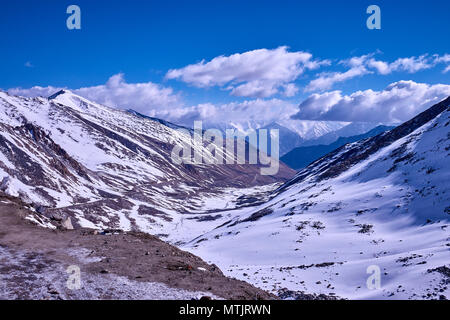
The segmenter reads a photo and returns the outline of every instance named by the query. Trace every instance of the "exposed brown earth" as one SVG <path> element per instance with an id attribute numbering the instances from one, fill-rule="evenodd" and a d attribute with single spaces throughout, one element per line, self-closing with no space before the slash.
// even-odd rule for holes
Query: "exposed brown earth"
<path id="1" fill-rule="evenodd" d="M 203 296 L 227 299 L 276 299 L 276 297 L 245 282 L 225 277 L 216 265 L 209 265 L 199 258 L 166 243 L 153 236 L 141 233 L 113 231 L 100 233 L 89 229 L 67 230 L 52 230 L 39 227 L 23 219 L 30 213 L 19 200 L 0 194 L 0 298 L 5 299 L 190 299 L 197 299 Z M 81 290 L 70 290 L 66 284 L 70 274 L 65 271 L 69 265 L 79 266 L 81 273 Z"/>

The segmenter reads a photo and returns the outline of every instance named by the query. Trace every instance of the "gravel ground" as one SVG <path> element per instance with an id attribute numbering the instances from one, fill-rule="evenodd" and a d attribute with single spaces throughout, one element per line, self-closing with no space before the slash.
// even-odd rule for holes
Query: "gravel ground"
<path id="1" fill-rule="evenodd" d="M 17 199 L 0 197 L 0 299 L 198 299 L 205 297 L 216 299 L 276 299 L 276 297 L 245 282 L 225 277 L 217 266 L 208 264 L 196 256 L 178 249 L 148 234 L 113 231 L 102 234 L 89 229 L 69 230 L 52 230 L 39 227 L 23 219 L 29 213 Z"/>

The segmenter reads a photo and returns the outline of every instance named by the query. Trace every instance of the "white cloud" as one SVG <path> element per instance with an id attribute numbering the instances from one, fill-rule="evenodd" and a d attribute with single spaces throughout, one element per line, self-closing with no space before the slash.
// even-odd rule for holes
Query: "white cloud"
<path id="1" fill-rule="evenodd" d="M 416 57 L 399 58 L 392 62 L 391 63 L 373 58 L 374 53 L 357 57 L 353 57 L 349 59 L 338 62 L 349 67 L 348 71 L 342 72 L 334 72 L 320 73 L 317 78 L 313 80 L 305 87 L 305 92 L 329 90 L 337 83 L 346 81 L 356 77 L 362 76 L 367 74 L 371 74 L 375 72 L 381 75 L 391 74 L 393 72 L 401 72 L 414 73 L 434 67 L 437 63 L 450 61 L 450 55 L 439 56 L 439 55 L 430 56 L 427 54 Z"/>
<path id="2" fill-rule="evenodd" d="M 174 93 L 173 88 L 162 87 L 161 85 L 150 82 L 142 83 L 127 83 L 124 79 L 123 74 L 116 74 L 109 79 L 105 85 L 83 88 L 75 90 L 73 92 L 86 98 L 108 106 L 122 108 L 131 108 L 139 112 L 146 112 L 151 109 L 157 109 L 174 107 L 181 104 L 179 95 Z"/>
<path id="3" fill-rule="evenodd" d="M 376 70 L 379 74 L 384 75 L 389 74 L 393 72 L 400 72 L 402 71 L 410 73 L 416 73 L 416 72 L 434 67 L 436 63 L 434 58 L 426 54 L 416 57 L 415 56 L 403 58 L 399 58 L 394 61 L 390 63 L 385 61 L 377 60 L 371 57 L 368 57 L 373 55 L 363 56 L 367 58 L 363 60 L 363 64 L 367 66 Z"/>
<path id="4" fill-rule="evenodd" d="M 369 59 L 367 63 L 368 67 L 375 69 L 378 73 L 382 75 L 386 75 L 392 72 L 389 63 L 371 58 L 372 59 Z"/>
<path id="5" fill-rule="evenodd" d="M 37 86 L 33 86 L 35 87 L 27 88 L 12 88 L 7 90 L 9 94 L 14 95 L 28 97 L 47 97 L 62 89 L 66 89 L 68 88 L 64 88 L 49 86 L 45 87 Z"/>
<path id="6" fill-rule="evenodd" d="M 260 99 L 220 104 L 205 103 L 193 106 L 185 106 L 179 95 L 174 93 L 171 88 L 165 88 L 153 83 L 127 83 L 124 79 L 123 74 L 118 74 L 111 77 L 106 84 L 102 85 L 70 90 L 74 93 L 101 104 L 122 109 L 130 108 L 147 115 L 163 119 L 188 126 L 192 126 L 194 120 L 202 120 L 206 123 L 228 123 L 233 122 L 240 123 L 244 121 L 255 121 L 263 123 L 268 123 L 282 119 L 289 119 L 297 110 L 297 106 L 293 103 L 278 99 Z M 68 89 L 60 87 L 42 87 L 36 86 L 28 89 L 14 88 L 8 90 L 9 94 L 31 97 L 41 96 L 47 97 L 62 89 Z M 284 89 L 288 96 L 298 89 L 294 86 L 286 85 Z"/>
<path id="7" fill-rule="evenodd" d="M 437 63 L 443 62 L 444 63 L 450 63 L 450 54 L 445 54 L 441 56 L 437 55 L 434 55 L 435 61 Z"/>
<path id="8" fill-rule="evenodd" d="M 349 69 L 348 71 L 344 72 L 321 73 L 318 78 L 315 79 L 310 82 L 305 89 L 305 91 L 318 91 L 330 89 L 335 83 L 341 82 L 360 76 L 370 73 L 372 73 L 363 66 L 356 66 Z"/>
<path id="9" fill-rule="evenodd" d="M 295 85 L 296 84 L 290 83 L 283 86 L 284 92 L 284 96 L 289 97 L 293 97 L 299 90 L 299 88 Z"/>
<path id="10" fill-rule="evenodd" d="M 386 62 L 373 59 L 368 60 L 367 65 L 376 69 L 381 74 L 387 74 L 391 73 L 395 71 L 404 71 L 410 73 L 415 73 L 419 71 L 429 69 L 435 67 L 438 63 L 450 64 L 450 54 L 445 54 L 441 56 L 436 54 L 431 56 L 427 54 L 425 54 L 418 57 L 400 58 L 391 63 Z"/>
<path id="11" fill-rule="evenodd" d="M 248 97 L 268 97 L 280 93 L 288 95 L 292 95 L 294 91 L 294 86 L 289 86 L 287 91 L 285 87 L 294 81 L 307 69 L 311 70 L 319 68 L 322 65 L 327 65 L 331 62 L 327 60 L 322 61 L 312 60 L 312 54 L 305 52 L 289 52 L 287 47 L 283 46 L 276 49 L 261 49 L 235 54 L 228 56 L 220 56 L 215 58 L 208 62 L 202 61 L 196 64 L 189 65 L 180 69 L 169 70 L 165 77 L 168 79 L 179 79 L 184 82 L 199 87 L 204 87 L 219 86 L 231 91 L 232 95 Z M 284 92 L 279 90 L 285 88 Z"/>
<path id="12" fill-rule="evenodd" d="M 24 66 L 28 68 L 33 68 L 34 67 L 32 63 L 30 61 L 26 61 L 28 62 L 25 62 Z"/>
<path id="13" fill-rule="evenodd" d="M 235 87 L 230 86 L 228 89 L 231 90 L 231 94 L 235 96 L 246 97 L 251 97 L 264 98 L 272 96 L 278 93 L 278 88 L 276 87 L 276 83 L 272 82 L 255 80 L 255 81 L 248 82 Z"/>
<path id="14" fill-rule="evenodd" d="M 343 95 L 341 91 L 326 92 L 322 94 L 314 94 L 310 96 L 300 104 L 298 113 L 293 116 L 292 119 L 315 120 L 344 121 L 379 122 L 392 123 L 405 121 L 409 119 L 450 95 L 450 85 L 439 84 L 431 85 L 409 81 L 400 81 L 391 84 L 382 91 L 364 90 L 366 91 L 358 91 L 350 95 Z"/>
<path id="15" fill-rule="evenodd" d="M 279 99 L 267 99 L 277 94 L 287 97 L 294 97 L 299 90 L 297 79 L 306 70 L 312 70 L 324 65 L 331 65 L 329 60 L 313 60 L 312 55 L 305 52 L 289 52 L 287 47 L 280 47 L 276 49 L 261 49 L 233 55 L 217 57 L 208 62 L 203 61 L 183 68 L 169 71 L 165 77 L 169 79 L 179 79 L 187 83 L 200 87 L 218 86 L 229 91 L 231 95 L 257 98 L 254 100 L 217 104 L 206 103 L 188 107 L 183 102 L 180 95 L 171 88 L 153 82 L 135 83 L 127 83 L 122 74 L 113 75 L 105 84 L 77 89 L 70 89 L 75 93 L 93 101 L 113 107 L 124 109 L 130 108 L 142 113 L 175 122 L 190 125 L 196 119 L 212 122 L 275 121 L 295 114 L 295 118 L 307 120 L 364 121 L 394 122 L 406 120 L 427 106 L 450 94 L 448 85 L 431 85 L 416 83 L 412 81 L 401 81 L 392 84 L 382 91 L 359 91 L 349 95 L 344 95 L 339 91 L 325 92 L 321 94 L 313 94 L 300 105 L 300 111 L 290 102 Z M 328 90 L 338 83 L 369 74 L 387 75 L 395 71 L 413 73 L 441 64 L 447 64 L 442 72 L 450 72 L 450 55 L 424 55 L 416 57 L 400 58 L 390 62 L 375 59 L 375 53 L 340 60 L 337 64 L 348 68 L 342 72 L 322 72 L 306 86 L 305 91 L 321 91 Z M 26 96 L 48 96 L 63 88 L 36 86 L 28 89 L 16 88 L 7 90 L 12 94 Z"/>
<path id="16" fill-rule="evenodd" d="M 127 83 L 124 78 L 123 74 L 116 74 L 109 78 L 106 84 L 97 86 L 88 87 L 77 89 L 71 89 L 72 92 L 95 102 L 109 106 L 124 109 L 130 108 L 142 113 L 147 113 L 152 110 L 176 107 L 182 105 L 179 95 L 175 93 L 172 88 L 168 88 L 151 82 L 141 83 Z M 60 90 L 65 88 L 59 88 L 50 86 L 46 87 L 37 86 L 27 89 L 17 88 L 9 89 L 8 92 L 15 95 L 28 96 L 28 97 L 41 96 L 47 97 Z"/>
<path id="17" fill-rule="evenodd" d="M 367 59 L 371 55 L 365 55 L 358 57 L 353 57 L 347 60 L 340 61 L 340 64 L 344 64 L 350 68 L 344 72 L 330 72 L 322 73 L 315 79 L 310 82 L 305 89 L 306 92 L 313 91 L 320 91 L 327 90 L 333 87 L 335 83 L 341 82 L 370 73 L 372 73 L 365 67 Z"/>
<path id="18" fill-rule="evenodd" d="M 437 55 L 433 56 L 435 57 L 435 62 L 436 64 L 441 63 L 447 64 L 447 65 L 443 71 L 443 73 L 446 73 L 450 71 L 450 54 L 446 54 L 442 56 Z"/>
<path id="19" fill-rule="evenodd" d="M 423 70 L 428 69 L 434 66 L 433 61 L 427 55 L 423 55 L 418 57 L 402 58 L 398 59 L 390 64 L 391 71 L 405 71 L 410 73 L 414 73 Z"/>
<path id="20" fill-rule="evenodd" d="M 206 123 L 213 124 L 230 123 L 255 122 L 268 124 L 269 123 L 289 118 L 297 111 L 297 107 L 293 103 L 279 99 L 256 99 L 239 102 L 234 102 L 222 104 L 217 104 L 207 103 L 189 107 L 182 108 L 176 108 L 164 110 L 154 110 L 151 115 L 152 116 L 166 119 L 170 121 L 188 126 L 192 126 L 194 120 L 202 120 Z"/>

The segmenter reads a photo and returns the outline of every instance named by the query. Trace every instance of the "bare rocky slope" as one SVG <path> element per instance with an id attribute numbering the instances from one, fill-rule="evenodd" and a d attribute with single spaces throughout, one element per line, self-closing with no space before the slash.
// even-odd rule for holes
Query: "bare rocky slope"
<path id="1" fill-rule="evenodd" d="M 144 233 L 113 230 L 100 232 L 90 229 L 66 230 L 53 230 L 36 226 L 36 224 L 24 219 L 32 215 L 39 220 L 39 214 L 29 211 L 19 199 L 0 194 L 0 299 L 198 299 L 202 298 L 242 300 L 255 299 L 275 299 L 276 297 L 241 281 L 225 277 L 217 266 L 208 264 L 199 258 L 166 243 L 153 236 Z M 73 265 L 80 270 L 80 288 L 70 285 L 73 274 Z"/>

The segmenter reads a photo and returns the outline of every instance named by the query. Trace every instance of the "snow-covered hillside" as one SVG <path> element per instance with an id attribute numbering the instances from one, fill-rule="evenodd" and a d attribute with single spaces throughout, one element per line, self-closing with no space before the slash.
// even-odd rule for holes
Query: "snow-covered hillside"
<path id="1" fill-rule="evenodd" d="M 175 165 L 170 156 L 174 144 L 190 143 L 190 136 L 178 131 L 176 125 L 143 116 L 135 112 L 115 110 L 92 102 L 64 90 L 49 98 L 22 98 L 0 92 L 0 191 L 19 197 L 32 205 L 37 214 L 28 218 L 44 226 L 53 227 L 69 216 L 75 226 L 104 229 L 138 230 L 156 235 L 218 265 L 226 273 L 273 292 L 285 288 L 310 294 L 324 294 L 347 298 L 449 298 L 450 248 L 450 173 L 448 163 L 450 152 L 450 97 L 404 124 L 379 135 L 346 145 L 319 159 L 292 177 L 292 171 L 281 164 L 279 174 L 274 177 L 260 175 L 260 167 L 253 165 Z M 366 286 L 368 268 L 380 270 L 381 288 L 372 290 Z M 201 143 L 193 146 L 210 158 L 211 152 Z"/>
<path id="2" fill-rule="evenodd" d="M 215 263 L 228 274 L 274 292 L 282 288 L 309 293 L 324 294 L 354 299 L 429 299 L 450 298 L 449 274 L 450 268 L 450 172 L 449 168 L 450 144 L 450 98 L 447 99 L 402 125 L 386 133 L 347 145 L 315 162 L 298 173 L 296 177 L 277 190 L 270 200 L 257 206 L 229 211 L 231 219 L 208 233 L 198 236 L 185 247 L 207 260 Z M 367 280 L 378 267 L 380 271 L 381 289 L 368 289 Z"/>
<path id="3" fill-rule="evenodd" d="M 208 197 L 227 197 L 226 206 L 232 206 L 233 197 L 242 188 L 277 183 L 292 177 L 293 171 L 281 164 L 279 174 L 275 176 L 260 175 L 260 165 L 179 165 L 170 160 L 174 144 L 192 143 L 190 135 L 177 131 L 178 127 L 133 113 L 109 108 L 89 101 L 68 91 L 61 91 L 48 98 L 23 98 L 0 92 L 0 190 L 34 204 L 35 208 L 51 220 L 60 220 L 61 216 L 70 215 L 75 225 L 96 228 L 118 228 L 126 230 L 139 230 L 155 234 L 165 234 L 186 216 L 180 213 L 200 211 Z M 207 159 L 213 156 L 202 142 L 194 144 L 193 148 L 201 151 Z M 224 202 L 212 205 L 211 209 L 220 207 Z"/>

